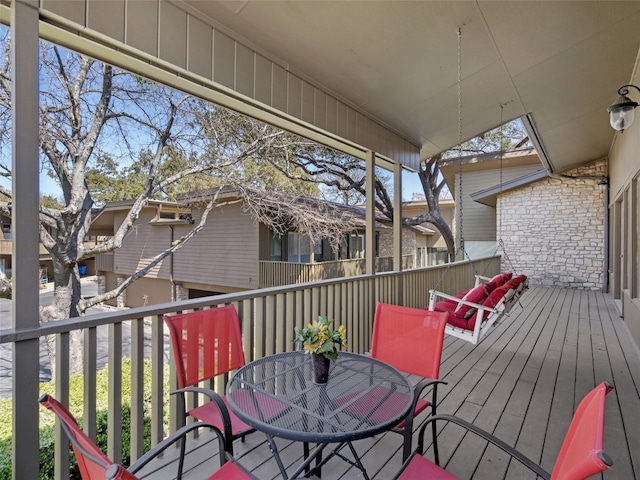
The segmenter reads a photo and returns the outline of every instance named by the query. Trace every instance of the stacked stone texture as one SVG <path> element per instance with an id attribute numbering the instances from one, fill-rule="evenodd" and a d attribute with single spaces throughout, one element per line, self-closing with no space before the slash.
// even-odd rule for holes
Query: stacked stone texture
<path id="1" fill-rule="evenodd" d="M 579 289 L 602 289 L 604 269 L 604 222 L 605 216 L 604 193 L 595 179 L 569 179 L 547 178 L 516 190 L 504 193 L 499 199 L 497 207 L 497 237 L 504 241 L 503 270 L 527 274 L 531 285 L 538 285 Z M 599 162 L 565 173 L 572 176 L 607 176 L 606 162 Z"/>
<path id="2" fill-rule="evenodd" d="M 386 229 L 379 232 L 378 241 L 378 257 L 389 257 L 393 256 L 393 231 L 390 229 Z M 415 255 L 417 247 L 416 232 L 408 228 L 402 228 L 402 256 L 411 255 Z"/>

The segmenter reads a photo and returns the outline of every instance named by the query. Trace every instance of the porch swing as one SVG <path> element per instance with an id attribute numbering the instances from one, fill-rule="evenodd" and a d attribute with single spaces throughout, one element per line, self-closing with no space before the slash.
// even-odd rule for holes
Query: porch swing
<path id="1" fill-rule="evenodd" d="M 430 290 L 428 310 L 449 312 L 449 319 L 445 329 L 445 333 L 477 345 L 495 324 L 504 317 L 519 300 L 521 295 L 528 286 L 527 276 L 523 275 L 515 275 L 511 272 L 502 273 L 490 278 L 475 271 L 475 285 L 470 289 L 456 295 L 450 295 L 437 290 L 441 282 L 447 274 L 450 267 L 448 266 L 435 288 Z M 462 188 L 461 128 L 461 29 L 458 33 L 458 124 L 459 192 Z M 497 242 L 494 258 L 500 250 L 513 271 L 513 266 L 505 249 L 502 237 L 502 208 L 499 212 L 499 238 Z M 500 156 L 500 193 L 502 193 L 503 153 L 503 105 L 501 105 Z M 471 260 L 465 248 L 463 233 L 462 201 L 460 200 L 459 212 L 460 226 L 460 249 L 466 259 Z"/>

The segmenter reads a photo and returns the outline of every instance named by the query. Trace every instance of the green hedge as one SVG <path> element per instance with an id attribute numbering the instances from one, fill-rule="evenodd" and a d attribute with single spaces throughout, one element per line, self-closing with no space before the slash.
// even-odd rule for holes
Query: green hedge
<path id="1" fill-rule="evenodd" d="M 47 480 L 54 478 L 54 433 L 55 415 L 44 408 L 40 408 L 40 479 Z M 0 480 L 11 480 L 12 467 L 11 463 L 12 443 L 12 398 L 0 400 Z M 97 408 L 96 417 L 97 445 L 106 453 L 107 443 L 108 368 L 97 372 L 97 385 L 96 398 Z M 130 419 L 131 361 L 125 358 L 122 365 L 123 370 L 122 379 L 122 397 L 123 401 L 122 414 L 122 458 L 125 465 L 130 464 Z M 150 447 L 150 423 L 151 375 L 150 362 L 145 362 L 144 381 L 144 448 L 146 452 Z M 70 378 L 70 402 L 69 409 L 82 426 L 83 376 L 79 375 Z M 55 382 L 47 382 L 40 385 L 40 393 L 55 394 Z M 80 479 L 80 475 L 72 453 L 70 479 Z M 165 400 L 168 396 L 168 381 L 165 381 Z M 168 425 L 168 418 L 165 418 L 165 425 Z M 164 410 L 168 416 L 168 409 Z"/>

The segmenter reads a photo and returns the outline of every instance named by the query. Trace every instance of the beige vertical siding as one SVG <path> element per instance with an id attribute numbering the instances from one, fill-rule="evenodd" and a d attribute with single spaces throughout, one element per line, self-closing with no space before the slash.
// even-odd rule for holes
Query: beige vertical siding
<path id="1" fill-rule="evenodd" d="M 171 242 L 171 231 L 168 225 L 154 225 L 149 223 L 155 216 L 155 208 L 146 208 L 142 212 L 133 229 L 123 241 L 123 247 L 114 251 L 114 272 L 124 276 L 131 275 L 149 264 L 155 256 L 168 248 Z M 167 258 L 149 272 L 147 276 L 152 277 L 169 278 L 170 272 L 170 259 Z M 116 228 L 121 224 L 126 212 L 118 212 L 115 218 L 115 224 Z"/>
<path id="2" fill-rule="evenodd" d="M 259 238 L 258 227 L 251 216 L 243 213 L 240 203 L 212 211 L 207 220 L 206 227 L 174 255 L 174 279 L 178 282 L 186 281 L 203 284 L 224 285 L 235 288 L 253 289 L 258 287 L 259 247 L 258 242 Z M 176 234 L 181 231 L 185 232 L 192 226 L 176 228 Z M 195 221 L 198 222 L 198 212 L 194 212 Z"/>
<path id="3" fill-rule="evenodd" d="M 457 214 L 459 218 L 458 222 L 461 226 L 458 233 L 462 235 L 466 242 L 483 241 L 496 241 L 496 209 L 471 200 L 470 194 L 474 193 L 500 184 L 500 170 L 489 170 L 456 174 L 456 192 L 462 192 L 462 199 L 457 198 L 455 203 L 459 206 Z M 541 169 L 540 165 L 504 168 L 502 172 L 502 183 Z"/>
<path id="4" fill-rule="evenodd" d="M 142 307 L 171 302 L 171 282 L 161 279 L 141 278 L 128 287 L 126 293 L 126 305 L 129 307 Z"/>

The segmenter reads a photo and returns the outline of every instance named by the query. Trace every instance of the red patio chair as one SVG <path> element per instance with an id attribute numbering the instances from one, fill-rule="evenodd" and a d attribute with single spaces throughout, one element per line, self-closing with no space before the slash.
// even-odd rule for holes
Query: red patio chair
<path id="1" fill-rule="evenodd" d="M 163 317 L 170 332 L 177 374 L 178 389 L 174 393 L 180 393 L 184 405 L 186 392 L 202 393 L 209 397 L 210 401 L 194 408 L 185 413 L 201 421 L 214 425 L 224 432 L 227 443 L 226 450 L 233 456 L 232 441 L 254 431 L 251 427 L 241 420 L 229 409 L 226 398 L 207 388 L 199 388 L 198 384 L 235 370 L 245 365 L 245 359 L 242 343 L 239 319 L 234 305 L 225 306 Z M 272 399 L 264 398 L 263 401 L 272 403 L 271 407 L 275 414 L 279 413 L 283 407 L 276 404 Z"/>
<path id="2" fill-rule="evenodd" d="M 437 385 L 447 383 L 439 380 L 439 373 L 445 328 L 449 316 L 448 312 L 438 312 L 382 303 L 378 303 L 375 314 L 372 339 L 371 356 L 387 363 L 403 372 L 424 378 L 414 386 L 414 412 L 392 430 L 403 435 L 403 461 L 408 458 L 412 450 L 413 422 L 415 417 L 430 407 L 431 415 L 436 415 L 437 393 Z M 422 398 L 422 393 L 428 386 L 432 386 L 431 401 Z M 433 433 L 435 441 L 436 430 L 434 426 Z"/>
<path id="3" fill-rule="evenodd" d="M 449 415 L 438 415 L 429 418 L 421 429 L 417 449 L 393 480 L 422 480 L 428 478 L 436 478 L 442 480 L 453 480 L 457 478 L 446 471 L 423 456 L 425 430 L 430 422 L 433 426 L 438 421 L 451 422 L 483 438 L 526 466 L 540 478 L 554 480 L 582 480 L 610 468 L 614 462 L 602 451 L 605 397 L 613 388 L 609 383 L 603 382 L 586 395 L 579 405 L 574 415 L 551 473 L 548 472 L 524 455 L 491 434 L 457 417 Z M 437 460 L 437 444 L 434 443 L 434 454 Z"/>
<path id="4" fill-rule="evenodd" d="M 49 395 L 45 394 L 39 399 L 39 403 L 56 414 L 63 430 L 69 439 L 76 457 L 82 480 L 113 480 L 117 479 L 134 480 L 138 478 L 135 474 L 157 457 L 168 448 L 180 440 L 184 446 L 188 434 L 196 429 L 205 428 L 212 430 L 217 437 L 220 457 L 220 467 L 206 480 L 250 480 L 256 478 L 236 463 L 234 458 L 225 450 L 225 443 L 222 432 L 215 426 L 199 422 L 192 423 L 180 429 L 155 446 L 126 469 L 121 465 L 113 463 L 81 429 L 73 416 L 65 406 Z M 177 480 L 182 478 L 184 458 L 181 454 L 177 463 Z M 166 456 L 162 462 L 166 463 Z"/>

